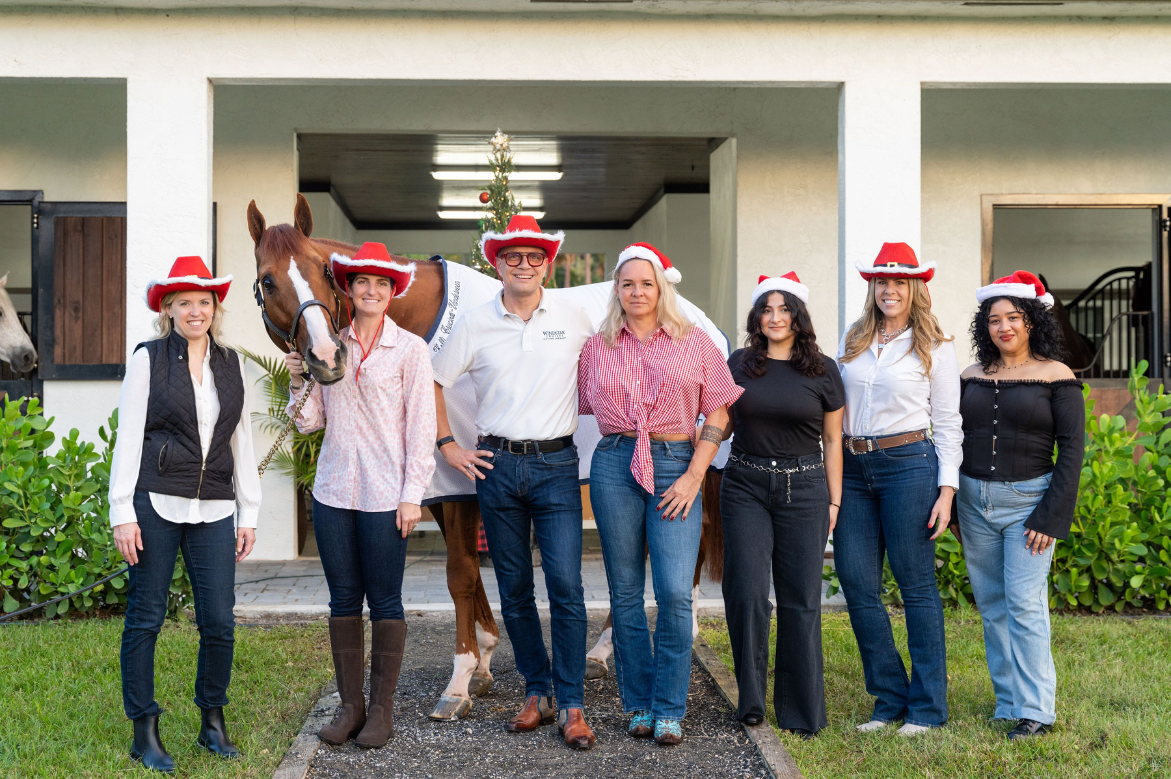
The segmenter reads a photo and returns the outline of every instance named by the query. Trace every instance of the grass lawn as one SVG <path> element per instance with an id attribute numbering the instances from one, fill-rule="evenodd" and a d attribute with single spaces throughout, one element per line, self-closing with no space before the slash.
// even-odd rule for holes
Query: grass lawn
<path id="1" fill-rule="evenodd" d="M 0 626 L 0 777 L 84 777 L 147 776 L 128 757 L 133 731 L 122 710 L 119 662 L 121 619 L 93 619 Z M 193 701 L 198 635 L 191 622 L 167 621 L 156 647 L 156 698 L 164 710 L 159 726 L 163 741 L 177 762 L 178 775 L 189 777 L 270 777 L 332 672 L 324 624 L 305 627 L 238 627 L 230 706 L 225 709 L 230 735 L 246 756 L 242 760 L 225 763 L 194 745 L 201 718 Z"/>
<path id="2" fill-rule="evenodd" d="M 779 735 L 806 777 L 927 778 L 967 779 L 977 777 L 1055 777 L 1060 779 L 1120 777 L 1171 777 L 1171 619 L 1053 615 L 1053 652 L 1058 676 L 1056 729 L 1049 735 L 1032 741 L 1011 744 L 1003 737 L 1011 725 L 987 722 L 995 707 L 985 660 L 982 629 L 977 611 L 949 609 L 946 620 L 949 675 L 949 726 L 915 739 L 898 738 L 891 729 L 879 734 L 858 734 L 852 727 L 868 720 L 874 700 L 865 692 L 860 656 L 846 613 L 824 614 L 823 629 L 828 726 L 810 743 L 784 732 Z M 701 633 L 730 669 L 734 665 L 723 620 L 703 620 Z M 905 621 L 899 616 L 893 618 L 895 635 L 908 667 Z M 767 714 L 775 727 L 770 673 Z"/>

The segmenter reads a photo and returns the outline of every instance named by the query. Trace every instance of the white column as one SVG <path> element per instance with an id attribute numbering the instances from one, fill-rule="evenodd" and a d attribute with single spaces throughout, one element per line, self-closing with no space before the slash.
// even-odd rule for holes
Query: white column
<path id="1" fill-rule="evenodd" d="M 884 242 L 906 242 L 919 254 L 921 246 L 921 111 L 920 83 L 876 72 L 864 79 L 845 82 L 841 88 L 839 106 L 839 328 L 842 333 L 860 315 L 867 287 L 855 268 L 855 264 L 871 265 Z"/>
<path id="2" fill-rule="evenodd" d="M 165 275 L 177 256 L 200 255 L 210 265 L 212 122 L 212 85 L 203 75 L 175 73 L 160 68 L 158 73 L 127 78 L 127 354 L 151 333 L 151 315 L 142 298 L 148 280 Z"/>
<path id="3" fill-rule="evenodd" d="M 737 139 L 733 137 L 726 140 L 710 154 L 710 293 L 707 312 L 712 321 L 722 329 L 734 346 L 738 341 L 736 304 L 737 292 Z"/>

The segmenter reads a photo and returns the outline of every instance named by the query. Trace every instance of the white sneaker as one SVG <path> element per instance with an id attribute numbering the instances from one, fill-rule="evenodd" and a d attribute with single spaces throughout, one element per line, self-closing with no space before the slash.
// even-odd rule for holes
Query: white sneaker
<path id="1" fill-rule="evenodd" d="M 908 737 L 917 736 L 928 732 L 930 728 L 926 726 L 918 725 L 907 723 L 902 726 L 897 732 L 899 736 Z"/>
<path id="2" fill-rule="evenodd" d="M 887 727 L 888 723 L 880 720 L 871 720 L 869 722 L 856 726 L 856 731 L 866 733 L 876 732 Z"/>

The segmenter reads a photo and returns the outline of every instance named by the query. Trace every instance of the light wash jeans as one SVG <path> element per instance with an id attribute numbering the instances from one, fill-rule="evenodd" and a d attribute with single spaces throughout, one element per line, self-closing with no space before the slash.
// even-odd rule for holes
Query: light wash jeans
<path id="1" fill-rule="evenodd" d="M 672 520 L 661 519 L 662 512 L 656 508 L 664 491 L 687 470 L 693 453 L 690 441 L 651 441 L 655 494 L 648 493 L 630 473 L 636 439 L 614 434 L 601 438 L 592 457 L 590 495 L 600 537 L 610 591 L 616 675 L 625 713 L 649 710 L 655 719 L 682 720 L 686 713 L 691 670 L 692 634 L 692 586 L 702 527 L 701 498 L 698 494 L 689 513 Z M 652 648 L 644 602 L 646 549 L 650 557 L 654 592 L 658 609 Z"/>
<path id="2" fill-rule="evenodd" d="M 1056 677 L 1051 651 L 1047 583 L 1054 545 L 1035 557 L 1026 545 L 1024 524 L 1049 487 L 1051 473 L 1029 480 L 1013 482 L 983 481 L 960 475 L 958 514 L 969 577 L 984 626 L 986 657 L 996 699 L 995 718 L 1028 719 L 1045 724 L 1054 723 Z"/>

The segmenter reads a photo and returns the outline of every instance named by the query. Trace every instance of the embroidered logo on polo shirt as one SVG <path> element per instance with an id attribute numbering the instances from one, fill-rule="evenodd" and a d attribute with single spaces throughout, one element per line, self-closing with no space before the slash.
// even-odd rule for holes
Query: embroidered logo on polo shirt
<path id="1" fill-rule="evenodd" d="M 547 341 L 554 340 L 567 340 L 566 331 L 562 330 L 542 330 L 543 340 Z"/>

